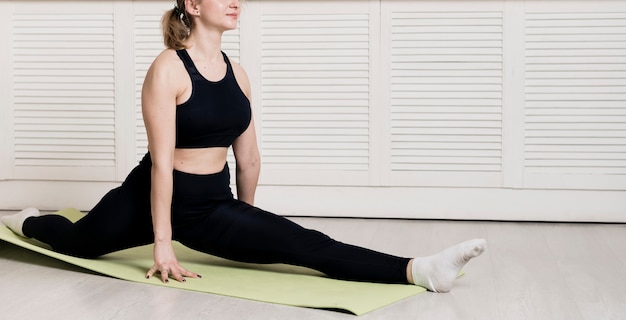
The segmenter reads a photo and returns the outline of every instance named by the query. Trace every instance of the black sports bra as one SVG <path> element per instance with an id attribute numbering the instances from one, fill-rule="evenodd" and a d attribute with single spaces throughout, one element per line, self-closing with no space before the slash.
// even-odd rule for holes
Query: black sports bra
<path id="1" fill-rule="evenodd" d="M 222 52 L 227 68 L 226 75 L 222 80 L 215 82 L 210 81 L 203 77 L 198 71 L 186 50 L 182 49 L 177 52 L 190 76 L 192 81 L 192 94 L 187 101 L 177 106 L 176 111 L 176 148 L 229 147 L 249 126 L 251 119 L 250 102 L 237 83 L 231 64 L 226 54 Z"/>

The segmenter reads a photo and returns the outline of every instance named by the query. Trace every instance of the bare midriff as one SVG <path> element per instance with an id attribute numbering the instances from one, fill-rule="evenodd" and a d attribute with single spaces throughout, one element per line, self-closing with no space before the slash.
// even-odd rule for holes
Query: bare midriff
<path id="1" fill-rule="evenodd" d="M 194 174 L 210 174 L 217 173 L 222 171 L 227 160 L 228 148 L 222 147 L 212 147 L 208 148 L 196 148 L 190 149 L 177 148 L 174 152 L 174 169 L 178 171 Z"/>

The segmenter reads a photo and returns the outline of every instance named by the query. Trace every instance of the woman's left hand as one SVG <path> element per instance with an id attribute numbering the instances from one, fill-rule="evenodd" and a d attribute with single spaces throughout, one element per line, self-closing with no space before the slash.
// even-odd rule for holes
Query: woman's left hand
<path id="1" fill-rule="evenodd" d="M 186 282 L 185 277 L 200 278 L 201 276 L 195 273 L 189 271 L 180 265 L 175 255 L 171 242 L 167 243 L 161 243 L 159 244 L 155 243 L 154 248 L 154 263 L 151 269 L 146 273 L 146 278 L 149 279 L 156 273 L 160 273 L 162 282 L 168 283 L 170 276 L 180 282 Z"/>

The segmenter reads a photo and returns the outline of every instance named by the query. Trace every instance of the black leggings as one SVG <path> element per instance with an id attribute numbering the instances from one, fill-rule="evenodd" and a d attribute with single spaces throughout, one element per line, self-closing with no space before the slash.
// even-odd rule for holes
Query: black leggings
<path id="1" fill-rule="evenodd" d="M 407 283 L 406 270 L 409 259 L 394 256 L 339 242 L 318 231 L 306 229 L 289 220 L 234 199 L 229 184 L 231 179 L 226 165 L 222 172 L 208 175 L 198 175 L 174 171 L 174 188 L 172 206 L 172 225 L 173 239 L 195 250 L 233 260 L 254 263 L 284 263 L 312 268 L 338 279 L 393 283 Z M 85 217 L 75 223 L 57 215 L 50 215 L 28 218 L 23 225 L 23 232 L 28 236 L 49 244 L 56 251 L 75 256 L 91 258 L 119 250 L 153 243 L 153 232 L 150 205 L 150 179 L 151 163 L 149 153 L 130 174 L 121 186 L 110 191 L 102 199 Z"/>

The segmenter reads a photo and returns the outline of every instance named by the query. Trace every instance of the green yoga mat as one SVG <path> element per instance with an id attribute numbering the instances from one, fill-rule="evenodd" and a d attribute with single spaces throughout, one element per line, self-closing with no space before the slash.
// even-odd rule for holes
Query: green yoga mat
<path id="1" fill-rule="evenodd" d="M 112 253 L 96 259 L 83 259 L 61 254 L 50 250 L 45 244 L 16 235 L 0 223 L 0 239 L 59 260 L 112 277 L 142 283 L 203 292 L 260 301 L 294 306 L 347 311 L 356 315 L 360 315 L 396 302 L 427 290 L 417 286 L 358 282 L 330 279 L 310 269 L 278 264 L 268 265 L 244 264 L 222 259 L 192 250 L 175 243 L 177 257 L 181 264 L 188 269 L 203 275 L 203 279 L 190 279 L 185 283 L 171 281 L 167 284 L 162 283 L 157 276 L 147 280 L 144 275 L 152 265 L 152 246 L 142 246 Z M 73 209 L 65 209 L 56 213 L 75 221 L 84 215 L 80 211 Z"/>

